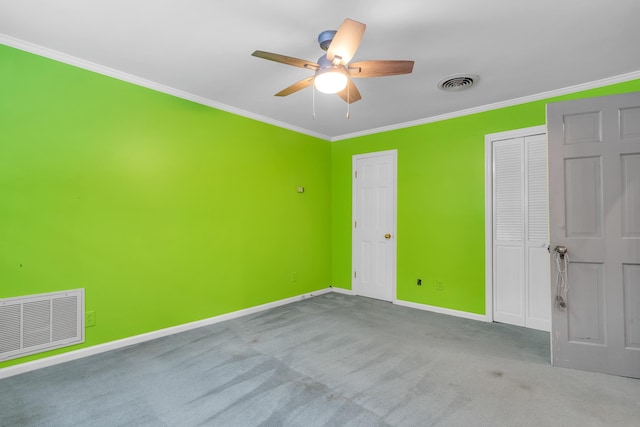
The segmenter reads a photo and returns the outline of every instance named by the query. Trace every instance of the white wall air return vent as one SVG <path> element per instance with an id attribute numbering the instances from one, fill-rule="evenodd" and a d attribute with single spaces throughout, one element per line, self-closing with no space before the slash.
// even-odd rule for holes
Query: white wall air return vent
<path id="1" fill-rule="evenodd" d="M 0 299 L 0 362 L 11 359 L 84 342 L 84 289 L 77 289 L 68 291 Z"/>

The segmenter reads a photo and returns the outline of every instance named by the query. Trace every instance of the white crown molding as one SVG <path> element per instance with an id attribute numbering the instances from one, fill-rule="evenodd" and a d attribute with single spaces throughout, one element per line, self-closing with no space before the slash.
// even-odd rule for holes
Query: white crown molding
<path id="1" fill-rule="evenodd" d="M 331 138 L 332 142 L 400 129 L 417 126 L 483 112 L 527 103 L 569 94 L 633 80 L 640 79 L 640 70 L 595 81 L 580 84 L 563 88 L 494 103 L 425 118 L 393 125 L 370 129 L 363 131 L 336 136 Z"/>
<path id="2" fill-rule="evenodd" d="M 240 109 L 161 84 L 88 61 L 45 47 L 8 36 L 0 33 L 0 43 L 21 50 L 81 68 L 164 93 L 230 113 L 292 131 L 332 142 L 411 127 L 517 105 L 546 99 L 632 80 L 640 78 L 640 70 L 620 75 L 527 96 L 466 109 L 416 120 L 332 137 L 287 123 L 276 120 L 244 110 Z"/>
<path id="3" fill-rule="evenodd" d="M 240 109 L 161 84 L 130 74 L 51 49 L 8 36 L 0 33 L 0 43 L 8 46 L 77 67 L 150 89 L 230 113 L 302 134 L 329 141 L 332 140 L 329 136 L 260 115 Z"/>

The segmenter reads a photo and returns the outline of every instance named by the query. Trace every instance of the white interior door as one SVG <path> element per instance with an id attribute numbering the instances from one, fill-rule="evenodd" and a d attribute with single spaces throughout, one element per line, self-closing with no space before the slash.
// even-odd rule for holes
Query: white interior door
<path id="1" fill-rule="evenodd" d="M 553 289 L 554 299 L 560 297 L 552 310 L 552 360 L 554 365 L 631 377 L 640 378 L 640 93 L 629 94 L 549 104 L 547 108 L 547 120 L 549 140 L 550 226 L 552 249 L 561 245 L 568 249 L 567 288 Z M 554 263 L 552 270 L 554 277 L 557 269 Z"/>
<path id="2" fill-rule="evenodd" d="M 548 234 L 547 142 L 546 134 L 538 134 L 492 141 L 493 201 L 493 239 L 492 252 L 493 320 L 500 322 L 542 330 L 550 331 L 550 300 Z"/>
<path id="3" fill-rule="evenodd" d="M 396 210 L 397 150 L 353 156 L 353 228 L 352 239 L 353 255 L 352 259 L 353 271 L 352 287 L 355 294 L 387 301 L 393 301 L 395 297 L 396 263 Z"/>

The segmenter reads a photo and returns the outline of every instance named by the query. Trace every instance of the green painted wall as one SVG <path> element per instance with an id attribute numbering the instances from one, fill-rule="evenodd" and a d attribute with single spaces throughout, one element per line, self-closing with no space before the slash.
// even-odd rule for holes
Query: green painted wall
<path id="1" fill-rule="evenodd" d="M 397 299 L 479 314 L 485 313 L 484 198 L 484 138 L 487 134 L 545 124 L 545 103 L 552 101 L 599 96 L 640 90 L 640 80 L 628 82 L 578 93 L 567 96 L 515 106 L 424 125 L 336 142 L 332 146 L 332 234 L 333 286 L 351 289 L 351 185 L 352 155 L 391 149 L 398 149 L 397 282 Z M 436 290 L 436 281 L 443 282 L 443 290 Z M 422 287 L 416 285 L 416 278 L 422 278 Z"/>
<path id="2" fill-rule="evenodd" d="M 354 154 L 398 148 L 398 299 L 480 314 L 484 313 L 484 134 L 544 124 L 546 100 L 333 143 L 270 126 L 0 45 L 0 298 L 84 287 L 86 291 L 86 309 L 96 311 L 97 325 L 86 329 L 86 344 L 0 363 L 0 368 L 51 355 L 139 334 L 317 290 L 330 285 L 351 289 L 351 161 Z M 553 99 L 566 99 L 640 91 L 639 80 Z M 295 193 L 296 185 L 305 185 L 305 194 Z M 443 281 L 444 290 L 435 290 L 436 281 Z M 416 278 L 423 278 L 422 288 L 415 285 Z"/>
<path id="3" fill-rule="evenodd" d="M 87 310 L 96 310 L 97 325 L 86 329 L 86 343 L 69 349 L 77 349 L 241 309 L 328 287 L 331 279 L 330 143 L 190 102 L 0 45 L 0 298 L 85 287 Z M 67 350 L 60 350 L 0 363 L 1 368 Z M 306 186 L 303 194 L 296 193 L 296 185 Z"/>

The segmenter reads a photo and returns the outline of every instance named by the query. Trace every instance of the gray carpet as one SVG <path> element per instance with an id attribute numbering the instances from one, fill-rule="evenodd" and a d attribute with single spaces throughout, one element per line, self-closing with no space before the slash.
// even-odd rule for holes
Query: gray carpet
<path id="1" fill-rule="evenodd" d="M 549 360 L 549 334 L 501 324 L 489 324 L 405 308 L 378 301 L 332 293 L 268 311 L 52 367 L 0 380 L 0 425 L 5 426 L 468 426 L 640 426 L 640 381 L 631 379 L 550 367 Z"/>

